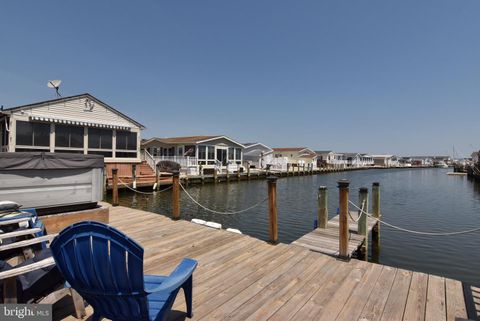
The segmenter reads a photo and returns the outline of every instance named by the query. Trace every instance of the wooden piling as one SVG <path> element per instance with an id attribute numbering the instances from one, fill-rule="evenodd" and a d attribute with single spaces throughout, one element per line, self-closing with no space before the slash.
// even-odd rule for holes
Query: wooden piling
<path id="1" fill-rule="evenodd" d="M 359 202 L 358 206 L 361 207 L 364 202 L 364 212 L 368 212 L 368 188 L 364 187 L 363 187 L 359 189 Z M 367 215 L 363 213 L 359 210 L 358 213 L 360 217 L 358 221 L 358 234 L 363 235 L 365 235 L 367 231 Z"/>
<path id="2" fill-rule="evenodd" d="M 378 219 L 382 218 L 381 217 L 380 208 L 380 183 L 375 181 L 372 185 L 372 216 Z M 380 224 L 377 222 L 373 228 L 372 233 L 372 237 L 373 245 L 379 247 L 380 235 Z"/>
<path id="3" fill-rule="evenodd" d="M 348 223 L 348 212 L 349 208 L 348 204 L 349 196 L 349 181 L 344 179 L 338 181 L 339 195 L 339 207 L 340 211 L 339 218 L 339 254 L 340 258 L 347 259 L 349 258 L 348 243 L 348 232 L 349 228 Z"/>
<path id="4" fill-rule="evenodd" d="M 318 198 L 318 213 L 317 217 L 318 221 L 318 227 L 321 228 L 327 228 L 328 218 L 328 191 L 326 186 L 321 186 L 319 187 Z"/>
<path id="5" fill-rule="evenodd" d="M 132 167 L 132 186 L 135 190 L 137 186 L 136 176 L 137 168 L 136 164 L 133 164 Z"/>
<path id="6" fill-rule="evenodd" d="M 241 177 L 240 166 L 239 164 L 237 168 L 237 174 L 236 172 L 237 176 L 237 181 L 240 181 Z"/>
<path id="7" fill-rule="evenodd" d="M 361 249 L 365 260 L 368 260 L 368 240 L 367 215 L 359 210 L 359 215 L 361 215 L 358 220 L 358 235 L 364 235 L 365 239 Z M 368 213 L 368 188 L 363 187 L 359 189 L 359 202 L 358 206 L 362 208 L 363 203 L 363 211 Z"/>
<path id="8" fill-rule="evenodd" d="M 176 220 L 180 219 L 180 179 L 180 175 L 179 171 L 175 171 L 174 173 L 173 171 L 172 182 L 173 186 L 172 187 L 172 219 Z"/>
<path id="9" fill-rule="evenodd" d="M 278 243 L 278 219 L 277 215 L 276 192 L 276 188 L 277 176 L 270 176 L 267 178 L 268 186 L 268 197 L 269 219 L 269 242 L 274 244 Z"/>
<path id="10" fill-rule="evenodd" d="M 113 168 L 112 171 L 112 189 L 113 187 L 112 194 L 112 204 L 113 206 L 117 206 L 119 205 L 118 192 L 118 170 L 117 168 Z"/>
<path id="11" fill-rule="evenodd" d="M 250 164 L 248 164 L 247 167 L 247 179 L 250 180 Z"/>
<path id="12" fill-rule="evenodd" d="M 218 179 L 218 175 L 216 167 L 215 169 L 214 167 L 213 176 L 214 183 L 217 183 Z"/>
<path id="13" fill-rule="evenodd" d="M 287 175 L 286 175 L 288 178 L 290 170 L 290 165 L 291 164 L 287 163 Z"/>

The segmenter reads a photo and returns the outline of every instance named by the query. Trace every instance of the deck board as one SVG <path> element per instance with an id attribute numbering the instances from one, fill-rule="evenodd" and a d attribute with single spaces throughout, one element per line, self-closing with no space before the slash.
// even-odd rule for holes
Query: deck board
<path id="1" fill-rule="evenodd" d="M 453 320 L 467 317 L 462 284 L 458 281 L 366 262 L 353 259 L 345 262 L 294 244 L 283 244 L 273 245 L 251 237 L 214 229 L 180 220 L 174 221 L 164 216 L 124 207 L 110 208 L 110 224 L 124 232 L 145 247 L 144 271 L 150 274 L 169 274 L 184 257 L 192 257 L 200 262 L 194 274 L 194 320 L 267 320 L 271 321 L 306 320 L 417 320 L 434 319 Z M 180 292 L 173 306 L 174 311 L 167 320 L 185 320 L 185 298 Z M 68 305 L 64 305 L 62 314 L 54 312 L 55 320 L 76 320 L 69 314 Z M 307 244 L 318 231 L 305 238 Z M 86 307 L 89 317 L 93 312 L 91 307 Z M 331 235 L 326 234 L 331 243 L 335 243 Z"/>
<path id="2" fill-rule="evenodd" d="M 318 228 L 304 235 L 292 243 L 309 249 L 309 250 L 336 257 L 339 255 L 339 215 L 337 215 L 327 222 L 327 228 Z M 365 236 L 358 234 L 358 224 L 349 215 L 348 219 L 349 229 L 349 242 L 348 246 L 349 256 L 351 256 L 361 247 L 365 240 Z M 367 218 L 367 235 L 371 232 L 377 221 L 371 218 Z M 358 219 L 358 213 L 352 210 L 350 214 L 354 219 Z"/>

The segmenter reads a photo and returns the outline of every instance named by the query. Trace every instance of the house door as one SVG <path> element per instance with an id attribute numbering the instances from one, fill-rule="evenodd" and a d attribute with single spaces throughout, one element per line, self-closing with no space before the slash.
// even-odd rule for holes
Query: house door
<path id="1" fill-rule="evenodd" d="M 227 149 L 217 149 L 216 152 L 216 159 L 221 162 L 222 166 L 226 166 L 227 164 Z"/>

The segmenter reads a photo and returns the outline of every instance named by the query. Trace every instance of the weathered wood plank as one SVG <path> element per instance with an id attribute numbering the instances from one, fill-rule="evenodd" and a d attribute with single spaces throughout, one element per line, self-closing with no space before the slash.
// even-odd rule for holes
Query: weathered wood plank
<path id="1" fill-rule="evenodd" d="M 446 321 L 446 305 L 445 298 L 446 300 L 445 291 L 445 279 L 439 276 L 429 275 L 427 298 L 426 308 L 426 312 L 425 321 Z"/>
<path id="2" fill-rule="evenodd" d="M 411 286 L 410 287 L 403 320 L 406 321 L 421 321 L 425 320 L 425 312 L 427 295 L 428 281 L 428 275 L 423 273 L 414 272 L 412 276 Z"/>
<path id="3" fill-rule="evenodd" d="M 463 293 L 462 285 L 460 281 L 449 279 L 445 279 L 446 297 L 447 321 L 458 321 L 458 318 L 462 318 L 467 319 L 467 314 L 465 300 Z"/>

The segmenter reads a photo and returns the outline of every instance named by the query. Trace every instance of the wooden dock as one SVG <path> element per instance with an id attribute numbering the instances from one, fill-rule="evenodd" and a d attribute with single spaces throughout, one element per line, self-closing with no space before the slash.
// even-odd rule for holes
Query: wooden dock
<path id="1" fill-rule="evenodd" d="M 161 215 L 123 207 L 114 207 L 110 213 L 110 224 L 124 232 L 137 241 L 145 248 L 145 273 L 168 275 L 184 256 L 198 260 L 199 264 L 194 274 L 193 320 L 277 320 L 281 321 L 296 320 L 370 320 L 410 320 L 459 321 L 467 318 L 462 282 L 437 276 L 394 268 L 353 259 L 347 262 L 319 253 L 311 251 L 301 246 L 283 244 L 273 245 L 248 236 L 210 228 L 181 220 L 175 221 Z M 186 320 L 183 294 L 179 293 L 168 320 Z M 64 310 L 55 306 L 54 315 L 56 320 L 75 320 L 65 306 Z M 88 317 L 92 314 L 91 307 L 87 307 Z"/>
<path id="2" fill-rule="evenodd" d="M 330 255 L 335 257 L 339 257 L 339 214 L 328 221 L 327 228 L 318 228 L 294 241 L 292 244 L 298 245 L 319 253 Z M 358 223 L 354 221 L 350 217 L 357 219 L 359 213 L 351 211 L 349 218 L 348 216 L 349 230 L 349 238 L 348 247 L 350 256 L 354 255 L 359 249 L 365 241 L 365 237 L 358 234 Z M 377 223 L 377 221 L 371 218 L 367 218 L 367 229 L 369 234 L 373 228 Z"/>

